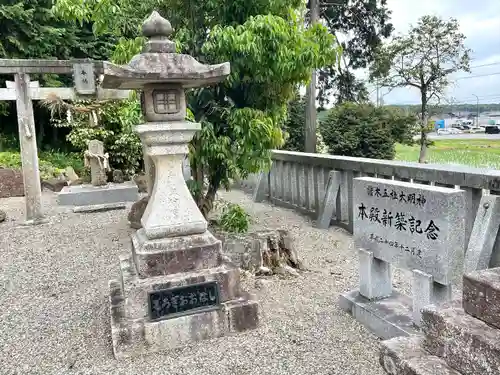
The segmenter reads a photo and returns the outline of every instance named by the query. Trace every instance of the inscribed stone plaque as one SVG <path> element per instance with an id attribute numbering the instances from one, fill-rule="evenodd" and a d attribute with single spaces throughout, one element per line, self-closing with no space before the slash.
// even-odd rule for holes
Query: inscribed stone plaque
<path id="1" fill-rule="evenodd" d="M 94 74 L 94 66 L 92 62 L 87 63 L 79 63 L 73 64 L 74 81 L 75 89 L 78 94 L 90 95 L 95 93 L 96 89 L 96 86 Z"/>
<path id="2" fill-rule="evenodd" d="M 149 293 L 149 308 L 151 320 L 155 320 L 175 317 L 195 312 L 209 308 L 213 308 L 219 305 L 219 288 L 217 282 L 203 283 L 156 291 Z"/>
<path id="3" fill-rule="evenodd" d="M 463 270 L 465 231 L 465 191 L 448 188 L 366 177 L 354 178 L 353 208 L 354 212 L 354 240 L 357 247 L 372 251 L 375 257 L 401 268 L 412 270 L 416 269 L 432 275 L 436 282 L 447 285 L 461 277 Z"/>

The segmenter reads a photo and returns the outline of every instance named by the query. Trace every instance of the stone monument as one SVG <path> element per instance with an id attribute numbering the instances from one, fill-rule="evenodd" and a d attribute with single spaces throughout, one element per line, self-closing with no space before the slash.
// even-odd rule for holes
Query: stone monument
<path id="1" fill-rule="evenodd" d="M 354 213 L 354 241 L 359 253 L 359 268 L 360 284 L 359 289 L 340 296 L 340 305 L 374 332 L 378 336 L 385 339 L 397 336 L 413 334 L 421 324 L 421 309 L 430 304 L 440 304 L 450 300 L 452 292 L 452 284 L 459 282 L 463 273 L 465 233 L 465 192 L 461 190 L 367 177 L 354 178 Z M 391 265 L 412 271 L 412 298 L 393 290 Z"/>
<path id="2" fill-rule="evenodd" d="M 214 65 L 202 65 L 191 56 L 175 53 L 175 43 L 167 39 L 173 30 L 170 23 L 154 11 L 143 24 L 143 35 L 148 39 L 141 54 L 135 55 L 127 66 L 119 66 L 104 62 L 103 88 L 142 90 L 142 100 L 145 123 L 135 128 L 141 139 L 146 155 L 154 164 L 154 182 L 148 203 L 141 220 L 142 228 L 132 235 L 132 254 L 120 258 L 121 279 L 110 281 L 110 308 L 113 348 L 115 357 L 120 358 L 172 349 L 195 341 L 213 338 L 258 327 L 258 302 L 241 290 L 239 269 L 225 261 L 221 254 L 221 243 L 207 229 L 207 222 L 199 210 L 188 189 L 183 176 L 182 163 L 188 151 L 188 144 L 201 125 L 185 120 L 186 110 L 185 89 L 221 82 L 230 72 L 229 63 Z"/>
<path id="3" fill-rule="evenodd" d="M 132 182 L 120 184 L 108 183 L 107 176 L 107 171 L 109 170 L 108 153 L 104 153 L 104 147 L 103 142 L 96 140 L 91 140 L 88 144 L 88 149 L 84 154 L 85 167 L 90 168 L 91 174 L 91 185 L 72 185 L 64 187 L 60 192 L 58 196 L 58 201 L 59 205 L 74 206 L 74 212 L 87 212 L 122 208 L 126 208 L 126 202 L 135 202 L 138 198 L 138 190 L 136 185 Z"/>
<path id="4" fill-rule="evenodd" d="M 94 186 L 102 186 L 107 184 L 107 177 L 106 173 L 109 168 L 109 154 L 104 152 L 104 145 L 102 141 L 96 140 L 91 140 L 88 144 L 88 150 L 84 152 L 85 162 L 85 167 L 89 167 L 91 171 L 91 184 Z"/>

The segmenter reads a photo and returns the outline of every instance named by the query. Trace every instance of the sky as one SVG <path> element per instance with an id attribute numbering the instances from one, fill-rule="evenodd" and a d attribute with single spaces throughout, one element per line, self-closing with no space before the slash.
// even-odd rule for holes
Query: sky
<path id="1" fill-rule="evenodd" d="M 471 73 L 458 72 L 451 77 L 454 82 L 448 89 L 444 99 L 456 103 L 476 103 L 476 94 L 479 98 L 479 103 L 500 103 L 500 6 L 500 0 L 388 0 L 388 7 L 392 12 L 391 21 L 395 28 L 394 34 L 400 33 L 404 34 L 408 31 L 410 24 L 416 24 L 418 19 L 424 15 L 436 15 L 446 19 L 452 17 L 458 20 L 461 31 L 467 38 L 465 42 L 466 46 L 472 50 Z M 401 88 L 388 93 L 385 88 L 380 91 L 385 104 L 419 104 L 419 93 L 417 89 Z M 376 90 L 370 85 L 371 99 L 376 102 Z M 366 73 L 361 71 L 356 74 L 365 79 Z M 475 77 L 492 73 L 499 73 L 495 75 Z"/>

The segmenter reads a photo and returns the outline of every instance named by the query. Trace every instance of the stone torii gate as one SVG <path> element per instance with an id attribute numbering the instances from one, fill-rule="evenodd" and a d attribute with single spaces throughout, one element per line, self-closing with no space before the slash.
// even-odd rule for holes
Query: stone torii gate
<path id="1" fill-rule="evenodd" d="M 73 100 L 92 97 L 103 100 L 108 99 L 123 99 L 128 98 L 130 91 L 103 89 L 97 86 L 96 79 L 103 71 L 102 61 L 88 60 L 39 60 L 17 59 L 0 59 L 0 74 L 14 74 L 14 82 L 8 80 L 5 88 L 0 88 L 0 101 L 16 100 L 16 104 L 23 175 L 26 210 L 25 216 L 27 224 L 39 224 L 45 222 L 41 201 L 41 189 L 34 117 L 32 101 L 46 99 L 54 95 L 64 100 Z M 37 81 L 30 81 L 30 74 L 52 74 L 73 75 L 74 87 L 56 87 L 40 88 Z"/>

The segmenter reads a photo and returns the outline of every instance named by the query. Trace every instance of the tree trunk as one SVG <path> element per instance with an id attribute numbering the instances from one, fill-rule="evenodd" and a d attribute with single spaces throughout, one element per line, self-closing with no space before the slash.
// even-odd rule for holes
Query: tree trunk
<path id="1" fill-rule="evenodd" d="M 199 206 L 201 212 L 205 218 L 206 219 L 208 219 L 208 215 L 212 210 L 218 188 L 211 183 L 210 184 L 208 190 L 205 196 L 202 200 L 202 204 L 203 205 Z"/>
<path id="2" fill-rule="evenodd" d="M 427 154 L 427 135 L 422 129 L 421 134 L 420 147 L 419 158 L 418 162 L 421 163 L 425 163 L 426 158 Z"/>
<path id="3" fill-rule="evenodd" d="M 422 90 L 421 95 L 421 114 L 420 137 L 420 150 L 418 162 L 420 163 L 424 163 L 426 159 L 427 151 L 427 121 L 428 123 L 427 114 L 427 99 L 426 92 Z"/>

